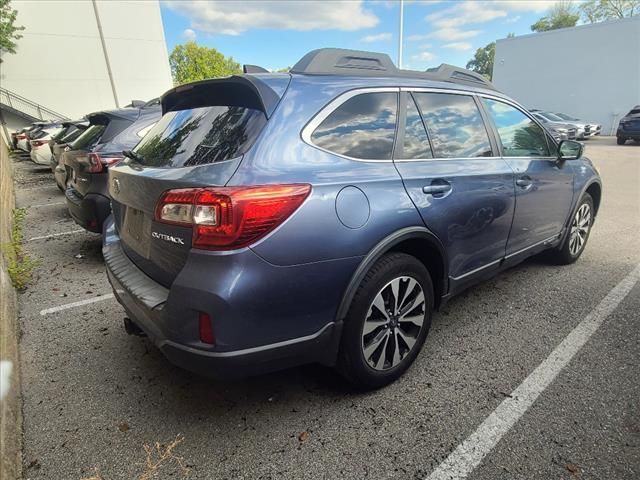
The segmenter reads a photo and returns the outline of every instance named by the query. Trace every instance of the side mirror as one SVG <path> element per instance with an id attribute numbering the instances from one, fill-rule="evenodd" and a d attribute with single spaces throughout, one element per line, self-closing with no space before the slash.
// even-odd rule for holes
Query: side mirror
<path id="1" fill-rule="evenodd" d="M 559 143 L 558 150 L 558 161 L 573 160 L 578 159 L 582 156 L 583 150 L 583 145 L 579 142 L 572 140 L 563 140 Z"/>

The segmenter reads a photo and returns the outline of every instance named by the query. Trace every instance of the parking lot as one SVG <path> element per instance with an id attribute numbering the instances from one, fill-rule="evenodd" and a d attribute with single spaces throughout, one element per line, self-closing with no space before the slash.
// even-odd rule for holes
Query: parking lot
<path id="1" fill-rule="evenodd" d="M 138 479 L 157 462 L 158 478 L 238 479 L 313 478 L 426 478 L 467 439 L 601 302 L 640 262 L 640 145 L 616 146 L 614 136 L 588 140 L 586 152 L 601 172 L 604 188 L 601 209 L 585 253 L 574 266 L 556 267 L 535 258 L 465 292 L 436 314 L 424 351 L 401 381 L 373 393 L 353 393 L 331 370 L 314 365 L 265 376 L 224 383 L 202 378 L 172 367 L 146 339 L 127 335 L 122 326 L 124 311 L 111 295 L 102 260 L 100 236 L 82 231 L 68 216 L 64 200 L 49 171 L 26 160 L 15 162 L 17 206 L 29 208 L 25 226 L 26 251 L 39 261 L 33 284 L 20 297 L 25 478 L 35 479 Z M 469 475 L 470 479 L 640 479 L 640 283 L 636 283 L 579 351 Z M 158 457 L 174 441 L 170 456 Z"/>

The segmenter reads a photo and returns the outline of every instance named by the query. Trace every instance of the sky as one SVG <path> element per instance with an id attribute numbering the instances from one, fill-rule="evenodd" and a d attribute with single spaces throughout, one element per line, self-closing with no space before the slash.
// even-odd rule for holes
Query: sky
<path id="1" fill-rule="evenodd" d="M 333 47 L 386 52 L 398 65 L 398 49 L 400 0 L 289 0 L 271 1 L 249 0 L 161 0 L 161 10 L 169 53 L 178 44 L 194 39 L 200 45 L 215 48 L 227 56 L 231 56 L 241 64 L 254 64 L 272 70 L 291 66 L 307 52 L 316 48 Z M 464 67 L 477 48 L 513 33 L 517 36 L 531 33 L 530 26 L 546 13 L 556 0 L 451 0 L 447 1 L 423 0 L 404 0 L 404 17 L 403 68 L 420 70 L 446 63 Z"/>

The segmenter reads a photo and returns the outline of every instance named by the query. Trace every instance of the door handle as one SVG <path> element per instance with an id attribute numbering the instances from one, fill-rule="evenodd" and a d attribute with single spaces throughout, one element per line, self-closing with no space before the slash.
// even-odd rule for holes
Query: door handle
<path id="1" fill-rule="evenodd" d="M 428 194 L 438 195 L 442 195 L 451 191 L 452 187 L 449 183 L 433 183 L 435 184 L 428 185 L 423 187 L 423 193 Z"/>
<path id="2" fill-rule="evenodd" d="M 516 185 L 523 188 L 527 188 L 531 186 L 533 182 L 531 178 L 527 176 L 523 177 L 521 177 L 517 179 L 516 180 Z"/>

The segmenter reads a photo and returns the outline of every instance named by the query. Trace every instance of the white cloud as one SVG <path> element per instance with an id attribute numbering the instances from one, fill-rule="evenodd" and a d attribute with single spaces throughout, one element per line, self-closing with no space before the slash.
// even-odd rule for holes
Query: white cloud
<path id="1" fill-rule="evenodd" d="M 437 57 L 432 53 L 427 51 L 426 51 L 424 51 L 412 56 L 412 59 L 419 61 L 430 61 Z"/>
<path id="2" fill-rule="evenodd" d="M 466 0 L 455 2 L 448 7 L 426 16 L 425 20 L 434 30 L 430 33 L 422 35 L 412 35 L 409 39 L 418 40 L 429 38 L 433 38 L 445 41 L 453 42 L 474 37 L 480 34 L 481 30 L 466 30 L 462 27 L 490 22 L 500 18 L 506 19 L 505 23 L 512 23 L 518 21 L 520 17 L 516 15 L 512 21 L 509 17 L 510 12 L 543 12 L 547 10 L 557 2 L 557 0 L 503 0 L 487 1 Z"/>
<path id="3" fill-rule="evenodd" d="M 387 41 L 391 40 L 393 34 L 386 32 L 384 33 L 383 33 L 368 35 L 360 39 L 361 42 L 367 43 L 371 43 Z"/>
<path id="4" fill-rule="evenodd" d="M 483 32 L 480 30 L 459 30 L 455 28 L 441 28 L 429 34 L 429 37 L 445 41 L 454 41 L 468 39 L 477 36 Z"/>
<path id="5" fill-rule="evenodd" d="M 351 31 L 374 27 L 379 23 L 378 17 L 368 9 L 364 8 L 362 0 L 310 1 L 297 0 L 285 1 L 256 1 L 248 2 L 211 0 L 207 1 L 202 0 L 190 1 L 167 0 L 166 5 L 176 12 L 189 18 L 193 29 L 214 34 L 238 35 L 247 30 L 264 28 L 273 29 L 286 29 L 303 31 L 310 30 L 340 30 Z"/>
<path id="6" fill-rule="evenodd" d="M 443 48 L 446 48 L 460 50 L 468 50 L 472 49 L 472 44 L 467 42 L 453 42 L 446 44 L 442 45 Z"/>
<path id="7" fill-rule="evenodd" d="M 520 14 L 516 16 L 512 17 L 506 19 L 503 23 L 506 24 L 510 24 L 518 22 L 521 18 Z"/>
<path id="8" fill-rule="evenodd" d="M 183 38 L 188 41 L 195 41 L 197 36 L 195 31 L 193 29 L 187 28 L 182 33 Z"/>

